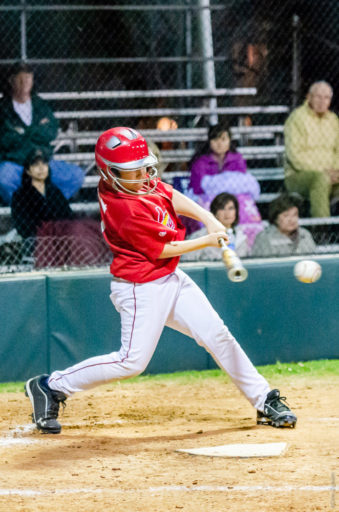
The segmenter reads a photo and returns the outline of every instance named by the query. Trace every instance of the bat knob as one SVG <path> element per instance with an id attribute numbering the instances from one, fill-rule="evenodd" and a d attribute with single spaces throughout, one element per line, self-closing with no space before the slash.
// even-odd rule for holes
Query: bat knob
<path id="1" fill-rule="evenodd" d="M 243 267 L 239 268 L 233 267 L 234 268 L 230 268 L 227 274 L 230 281 L 235 282 L 241 282 L 246 280 L 248 276 L 248 271 Z"/>

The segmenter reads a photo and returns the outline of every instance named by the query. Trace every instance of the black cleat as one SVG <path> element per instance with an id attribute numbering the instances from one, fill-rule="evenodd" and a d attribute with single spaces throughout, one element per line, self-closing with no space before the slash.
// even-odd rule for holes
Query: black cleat
<path id="1" fill-rule="evenodd" d="M 32 418 L 39 430 L 43 433 L 59 434 L 61 430 L 61 426 L 57 420 L 60 402 L 65 406 L 66 395 L 61 392 L 55 391 L 49 388 L 46 382 L 46 380 L 49 376 L 45 374 L 30 379 L 26 382 L 25 389 L 25 394 L 29 397 L 32 404 L 33 410 Z"/>
<path id="2" fill-rule="evenodd" d="M 257 411 L 257 425 L 270 425 L 276 427 L 287 427 L 294 428 L 297 422 L 297 418 L 295 414 L 290 410 L 288 406 L 283 403 L 286 399 L 285 397 L 281 397 L 278 389 L 274 389 L 268 393 L 264 406 L 264 412 Z"/>

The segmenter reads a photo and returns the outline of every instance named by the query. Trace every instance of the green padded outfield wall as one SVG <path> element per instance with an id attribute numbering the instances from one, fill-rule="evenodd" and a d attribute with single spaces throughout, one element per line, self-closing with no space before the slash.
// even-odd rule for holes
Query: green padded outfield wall
<path id="1" fill-rule="evenodd" d="M 326 358 L 339 358 L 339 257 L 324 257 L 317 258 L 323 269 L 323 275 L 317 283 L 310 285 L 297 282 L 293 276 L 293 269 L 296 259 L 286 259 L 258 262 L 246 262 L 250 275 L 244 283 L 231 283 L 228 279 L 222 264 L 194 265 L 185 264 L 181 266 L 204 291 L 216 309 L 249 356 L 256 365 L 273 363 Z M 52 272 L 44 274 L 18 275 L 0 278 L 0 382 L 24 380 L 33 375 L 58 369 L 63 369 L 85 358 L 118 350 L 120 334 L 120 319 L 109 298 L 110 275 L 102 271 L 81 271 L 77 272 Z M 147 369 L 147 373 L 154 373 L 213 368 L 217 367 L 209 354 L 192 340 L 172 330 L 165 328 L 156 351 Z"/>
<path id="2" fill-rule="evenodd" d="M 29 373 L 34 374 L 40 373 L 48 368 L 50 358 L 49 353 L 48 316 L 46 290 L 46 277 L 42 275 L 14 278 L 0 278 L 0 382 L 23 380 Z"/>

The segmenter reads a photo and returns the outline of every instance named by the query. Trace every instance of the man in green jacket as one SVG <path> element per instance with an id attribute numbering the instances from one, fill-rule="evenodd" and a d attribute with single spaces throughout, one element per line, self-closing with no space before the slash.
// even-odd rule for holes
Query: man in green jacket
<path id="1" fill-rule="evenodd" d="M 339 120 L 336 114 L 329 110 L 333 94 L 331 86 L 323 81 L 312 83 L 306 99 L 303 105 L 295 109 L 287 119 L 284 130 L 285 140 L 285 184 L 288 191 L 298 193 L 310 201 L 311 213 L 312 217 L 330 217 L 330 202 L 339 199 Z"/>
<path id="2" fill-rule="evenodd" d="M 13 192 L 21 185 L 21 178 L 24 165 L 28 155 L 35 149 L 42 150 L 48 159 L 52 158 L 53 149 L 50 143 L 57 138 L 58 122 L 47 102 L 32 92 L 34 78 L 32 69 L 27 63 L 19 62 L 13 66 L 8 80 L 10 88 L 9 94 L 5 94 L 0 103 L 0 195 L 6 204 L 10 204 Z M 79 166 L 61 161 L 51 160 L 49 162 L 52 181 L 63 193 L 68 200 L 82 185 L 84 177 L 83 171 Z"/>

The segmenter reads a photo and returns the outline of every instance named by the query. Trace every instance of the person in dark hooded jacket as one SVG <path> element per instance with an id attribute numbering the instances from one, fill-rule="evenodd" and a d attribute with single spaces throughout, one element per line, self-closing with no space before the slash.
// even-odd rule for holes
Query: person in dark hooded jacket
<path id="1" fill-rule="evenodd" d="M 51 182 L 47 157 L 41 150 L 33 150 L 26 160 L 22 177 L 22 184 L 20 188 L 14 192 L 11 207 L 14 225 L 20 235 L 24 238 L 35 237 L 39 228 L 43 222 L 60 220 L 65 219 L 70 219 L 74 216 L 67 200 L 59 189 Z"/>
<path id="2" fill-rule="evenodd" d="M 4 96 L 0 101 L 0 196 L 5 204 L 11 204 L 13 192 L 20 186 L 23 167 L 28 156 L 35 150 L 42 150 L 49 162 L 52 182 L 61 190 L 67 199 L 73 196 L 81 187 L 84 179 L 84 172 L 79 166 L 59 160 L 52 160 L 53 148 L 51 144 L 57 137 L 58 129 L 58 123 L 48 103 L 39 96 L 33 92 L 34 76 L 32 68 L 26 62 L 19 62 L 13 66 L 8 80 L 9 90 L 4 90 Z"/>

